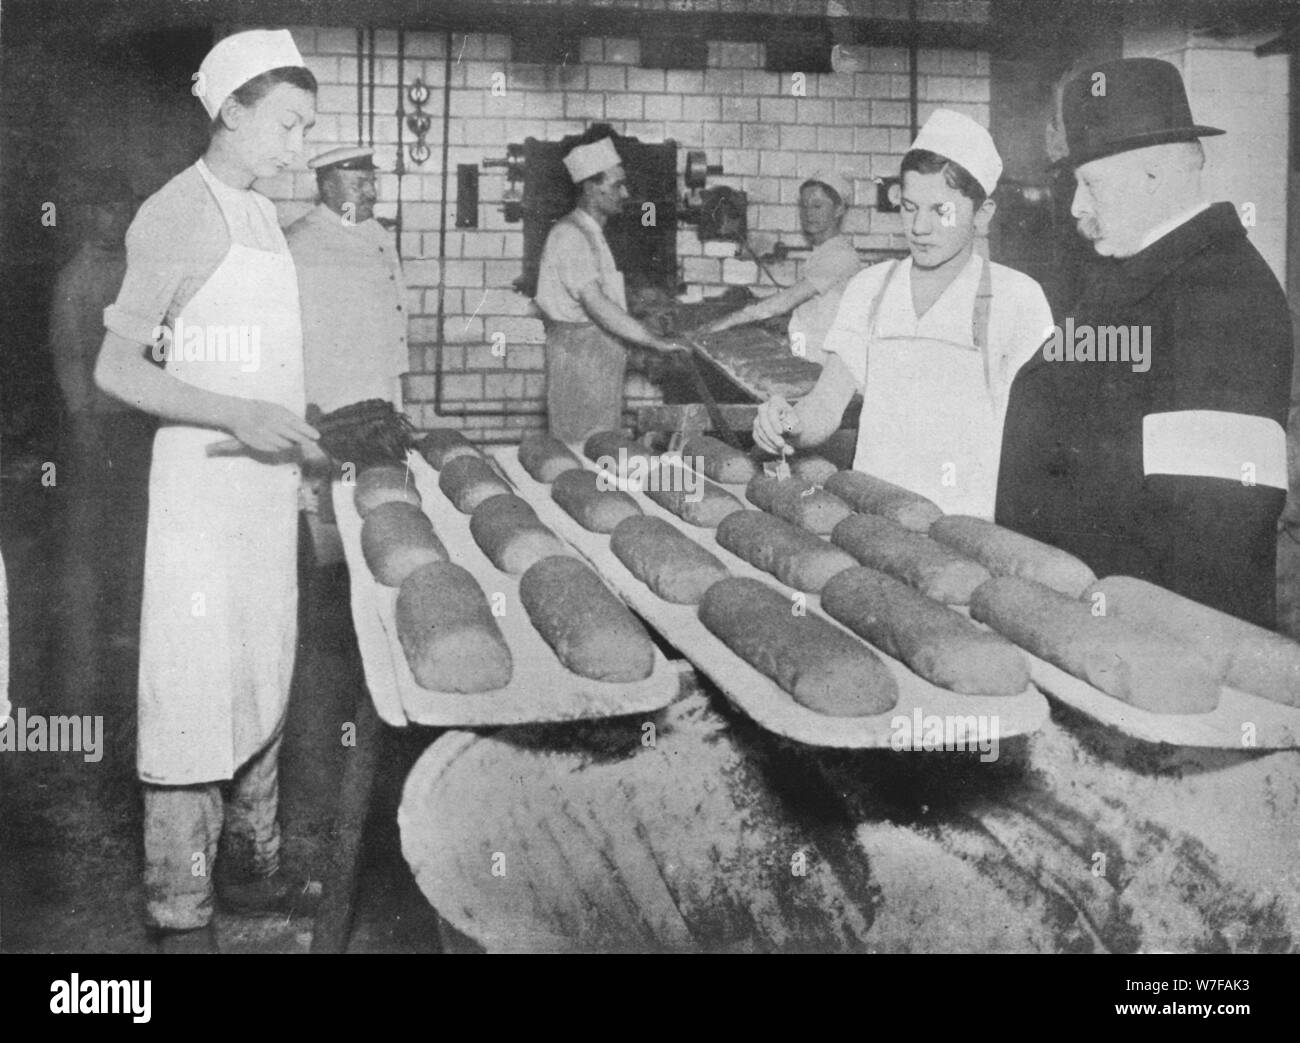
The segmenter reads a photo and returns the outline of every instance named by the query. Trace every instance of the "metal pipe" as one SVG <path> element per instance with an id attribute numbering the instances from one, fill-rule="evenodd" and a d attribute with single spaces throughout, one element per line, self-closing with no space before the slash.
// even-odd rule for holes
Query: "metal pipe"
<path id="1" fill-rule="evenodd" d="M 397 32 L 397 107 L 396 111 L 397 127 L 397 146 L 394 170 L 396 177 L 396 229 L 397 256 L 401 259 L 403 220 L 402 193 L 403 176 L 405 172 L 403 131 L 404 127 L 404 94 L 405 26 L 399 25 Z"/>
<path id="2" fill-rule="evenodd" d="M 364 66 L 365 38 L 364 29 L 359 27 L 356 31 L 357 37 L 357 141 L 358 148 L 364 144 Z"/>
<path id="3" fill-rule="evenodd" d="M 373 24 L 369 27 L 368 80 L 368 138 L 367 145 L 372 148 L 375 142 L 374 133 L 375 105 L 375 82 L 376 78 L 375 67 L 376 63 L 377 31 Z"/>
<path id="4" fill-rule="evenodd" d="M 918 0 L 909 0 L 908 16 L 909 20 L 908 45 L 910 121 L 911 127 L 911 137 L 914 141 L 919 132 L 919 79 L 918 58 L 919 50 L 917 36 L 919 24 L 918 17 Z"/>
<path id="5" fill-rule="evenodd" d="M 443 409 L 444 358 L 445 340 L 445 291 L 447 204 L 449 153 L 450 99 L 451 92 L 453 32 L 449 29 L 445 31 L 445 61 L 443 103 L 439 243 L 439 277 L 437 307 L 437 337 L 435 349 L 435 385 L 434 406 L 435 414 L 441 416 Z"/>

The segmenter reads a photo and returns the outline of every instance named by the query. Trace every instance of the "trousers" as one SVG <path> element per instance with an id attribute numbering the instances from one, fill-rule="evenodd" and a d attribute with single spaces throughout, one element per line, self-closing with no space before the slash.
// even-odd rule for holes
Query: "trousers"
<path id="1" fill-rule="evenodd" d="M 212 918 L 214 903 L 214 871 L 220 857 L 223 876 L 253 878 L 270 876 L 279 869 L 280 831 L 278 821 L 278 760 L 282 732 L 237 771 L 232 781 L 183 786 L 144 785 L 144 821 L 146 920 L 152 928 L 184 930 L 206 926 Z"/>

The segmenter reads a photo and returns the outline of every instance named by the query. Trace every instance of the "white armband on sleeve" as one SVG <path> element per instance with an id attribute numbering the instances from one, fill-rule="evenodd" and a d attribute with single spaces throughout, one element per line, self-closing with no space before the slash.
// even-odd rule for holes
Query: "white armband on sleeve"
<path id="1" fill-rule="evenodd" d="M 1187 410 L 1146 415 L 1143 419 L 1143 463 L 1145 475 L 1162 474 L 1220 478 L 1248 485 L 1264 485 L 1284 490 L 1288 488 L 1286 433 L 1282 426 L 1272 419 L 1254 415 L 1208 410 Z"/>

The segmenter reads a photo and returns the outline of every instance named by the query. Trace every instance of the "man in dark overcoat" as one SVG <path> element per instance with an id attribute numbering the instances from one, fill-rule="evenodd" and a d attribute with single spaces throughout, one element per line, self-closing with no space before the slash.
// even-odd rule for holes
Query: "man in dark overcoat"
<path id="1" fill-rule="evenodd" d="M 1274 625 L 1277 524 L 1287 487 L 1285 428 L 1293 361 L 1291 324 L 1285 295 L 1230 202 L 1207 202 L 1201 187 L 1202 137 L 1224 132 L 1194 123 L 1180 75 L 1171 64 L 1153 59 L 1122 59 L 1088 68 L 1066 87 L 1061 110 L 1077 184 L 1071 214 L 1100 257 L 1074 308 L 1062 316 L 1041 350 L 1020 371 L 1009 394 L 995 519 L 1001 524 L 1066 550 L 1083 559 L 1100 576 L 1131 574 L 1265 627 Z"/>

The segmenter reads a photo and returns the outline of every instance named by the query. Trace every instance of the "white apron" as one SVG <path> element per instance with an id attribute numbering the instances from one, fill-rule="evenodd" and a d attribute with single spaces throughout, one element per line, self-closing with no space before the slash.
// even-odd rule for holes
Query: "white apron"
<path id="1" fill-rule="evenodd" d="M 896 263 L 886 277 L 870 311 L 865 390 L 853 468 L 912 490 L 932 500 L 945 512 L 993 518 L 1005 401 L 994 389 L 1005 384 L 1006 357 L 990 350 L 988 339 L 989 303 L 991 299 L 990 265 L 983 263 L 972 319 L 972 345 L 924 338 L 878 336 L 878 319 L 884 295 L 902 266 Z"/>
<path id="2" fill-rule="evenodd" d="M 207 458 L 205 445 L 229 437 L 224 431 L 167 423 L 157 432 L 152 463 L 140 659 L 138 773 L 143 782 L 182 785 L 226 779 L 277 734 L 284 721 L 295 651 L 297 612 L 297 463 L 263 463 L 246 456 Z M 235 355 L 234 361 L 169 359 L 166 370 L 178 379 L 213 392 L 276 402 L 301 416 L 305 409 L 298 286 L 293 262 L 281 237 L 282 252 L 272 253 L 233 243 L 221 265 L 180 313 L 186 327 L 257 327 L 260 362 L 253 371 Z"/>
<path id="3" fill-rule="evenodd" d="M 582 442 L 592 432 L 621 428 L 628 352 L 618 338 L 607 333 L 594 323 L 547 323 L 546 348 L 547 405 L 549 432 L 566 443 Z M 607 243 L 596 231 L 570 214 L 560 220 L 569 221 L 582 232 L 598 263 L 602 291 L 622 310 L 627 310 L 624 276 L 618 270 Z"/>

